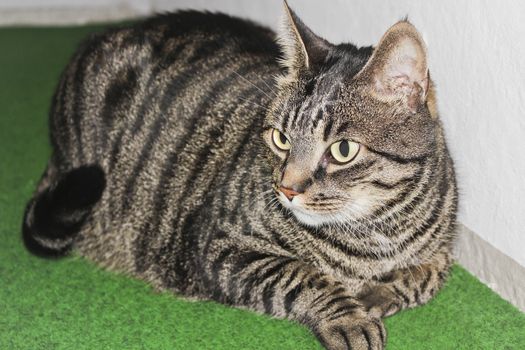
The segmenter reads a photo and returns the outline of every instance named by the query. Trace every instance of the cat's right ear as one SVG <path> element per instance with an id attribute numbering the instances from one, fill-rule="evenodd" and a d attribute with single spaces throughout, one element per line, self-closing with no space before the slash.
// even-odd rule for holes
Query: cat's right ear
<path id="1" fill-rule="evenodd" d="M 288 5 L 284 0 L 284 6 L 285 14 L 283 23 L 278 40 L 283 50 L 284 57 L 282 58 L 281 63 L 284 67 L 288 69 L 288 78 L 292 80 L 296 79 L 300 73 L 309 70 L 314 69 L 319 65 L 323 63 L 332 45 L 324 39 L 318 36 L 309 29 Z"/>

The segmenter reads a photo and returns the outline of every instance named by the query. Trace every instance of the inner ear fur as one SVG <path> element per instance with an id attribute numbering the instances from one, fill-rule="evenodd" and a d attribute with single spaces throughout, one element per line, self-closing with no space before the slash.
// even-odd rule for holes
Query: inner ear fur
<path id="1" fill-rule="evenodd" d="M 392 26 L 383 36 L 366 65 L 357 76 L 358 79 L 365 80 L 376 97 L 386 102 L 402 100 L 411 112 L 416 112 L 418 106 L 426 101 L 429 92 L 430 82 L 426 49 L 423 39 L 414 26 L 407 21 L 401 21 Z"/>
<path id="2" fill-rule="evenodd" d="M 278 40 L 283 50 L 284 56 L 281 61 L 282 65 L 286 67 L 291 78 L 296 78 L 300 72 L 313 69 L 317 66 L 323 63 L 330 49 L 333 45 L 324 39 L 318 36 L 309 29 L 288 5 L 285 0 L 284 5 L 285 14 L 283 23 Z"/>

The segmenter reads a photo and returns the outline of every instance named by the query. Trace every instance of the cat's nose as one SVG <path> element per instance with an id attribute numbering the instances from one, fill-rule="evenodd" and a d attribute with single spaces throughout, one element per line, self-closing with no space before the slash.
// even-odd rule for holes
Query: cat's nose
<path id="1" fill-rule="evenodd" d="M 283 193 L 287 198 L 287 199 L 291 201 L 295 196 L 300 194 L 301 193 L 289 188 L 281 186 L 280 188 L 279 186 L 279 191 Z"/>

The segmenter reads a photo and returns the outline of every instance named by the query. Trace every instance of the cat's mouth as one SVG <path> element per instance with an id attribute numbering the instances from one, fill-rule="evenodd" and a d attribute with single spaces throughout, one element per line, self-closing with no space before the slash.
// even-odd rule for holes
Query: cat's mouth
<path id="1" fill-rule="evenodd" d="M 346 224 L 350 222 L 355 222 L 367 216 L 373 206 L 371 199 L 366 197 L 359 197 L 333 206 L 329 211 L 324 204 L 322 212 L 308 206 L 308 196 L 304 194 L 300 194 L 290 199 L 282 191 L 277 190 L 276 194 L 283 207 L 291 212 L 298 221 L 305 225 L 312 227 Z"/>
<path id="2" fill-rule="evenodd" d="M 278 198 L 282 205 L 292 213 L 298 221 L 308 226 L 317 227 L 335 222 L 336 213 L 320 213 L 305 207 L 303 195 L 296 196 L 291 199 L 287 198 L 281 191 L 277 191 Z"/>

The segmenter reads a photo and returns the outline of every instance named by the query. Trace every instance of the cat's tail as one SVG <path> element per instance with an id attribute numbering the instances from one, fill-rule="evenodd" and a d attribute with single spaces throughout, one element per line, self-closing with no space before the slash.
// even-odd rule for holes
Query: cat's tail
<path id="1" fill-rule="evenodd" d="M 49 179 L 42 179 L 47 182 L 35 195 L 28 204 L 25 211 L 22 230 L 23 240 L 27 249 L 35 255 L 47 257 L 58 257 L 66 255 L 70 250 L 77 234 L 96 203 L 100 200 L 106 184 L 104 172 L 98 164 L 76 168 L 59 177 L 58 181 L 49 181 Z"/>

